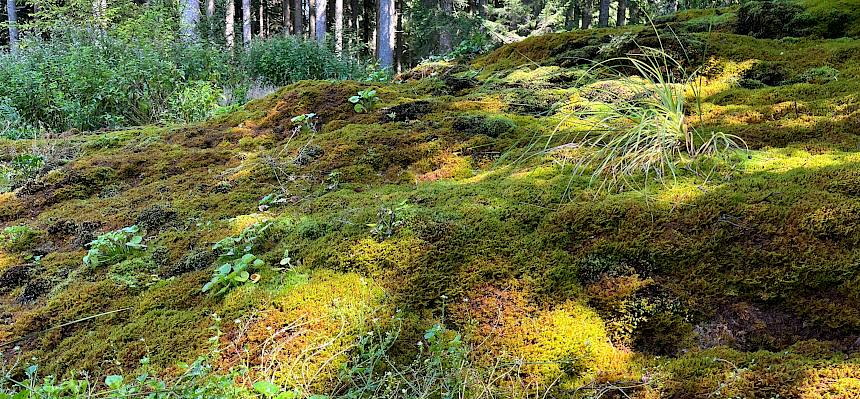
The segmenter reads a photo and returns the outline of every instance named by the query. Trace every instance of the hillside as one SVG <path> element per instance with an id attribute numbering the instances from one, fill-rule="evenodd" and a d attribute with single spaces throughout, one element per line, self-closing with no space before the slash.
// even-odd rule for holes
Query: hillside
<path id="1" fill-rule="evenodd" d="M 831 1 L 831 9 L 811 1 L 797 6 L 807 23 L 800 32 L 785 32 L 782 9 L 688 11 L 648 26 L 552 34 L 505 46 L 470 61 L 428 63 L 401 75 L 396 83 L 303 81 L 233 112 L 196 125 L 61 135 L 51 139 L 2 141 L 6 192 L 1 194 L 0 337 L 4 358 L 39 365 L 38 374 L 70 378 L 85 370 L 98 384 L 108 375 L 136 376 L 143 368 L 169 381 L 185 373 L 177 364 L 204 356 L 209 374 L 223 376 L 239 389 L 267 379 L 304 397 L 419 397 L 420 381 L 448 387 L 426 397 L 444 397 L 452 385 L 481 382 L 488 386 L 481 397 L 860 398 L 860 44 L 856 1 Z M 708 169 L 682 168 L 674 179 L 606 190 L 574 170 L 576 150 L 534 151 L 536 142 L 559 130 L 577 132 L 576 111 L 625 92 L 623 81 L 595 75 L 592 60 L 609 60 L 644 47 L 662 47 L 691 70 L 700 69 L 701 114 L 688 123 L 742 138 L 746 148 Z M 201 291 L 227 257 L 235 265 L 250 253 L 248 276 L 222 295 Z M 379 104 L 369 112 L 356 112 L 348 99 L 366 88 L 376 88 Z M 778 28 L 738 33 L 738 17 L 777 21 Z M 115 234 L 119 249 L 90 242 L 133 225 L 138 228 Z M 404 369 L 404 382 L 388 374 Z M 307 124 L 292 118 L 313 113 Z"/>

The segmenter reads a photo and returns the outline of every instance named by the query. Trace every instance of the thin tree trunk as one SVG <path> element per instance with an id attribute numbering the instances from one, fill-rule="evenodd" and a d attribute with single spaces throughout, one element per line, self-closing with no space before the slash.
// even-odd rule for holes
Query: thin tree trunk
<path id="1" fill-rule="evenodd" d="M 618 5 L 616 23 L 617 26 L 625 26 L 626 24 L 627 1 L 628 0 L 618 0 Z"/>
<path id="2" fill-rule="evenodd" d="M 377 31 L 377 56 L 380 66 L 384 68 L 392 68 L 394 65 L 394 48 L 395 34 L 394 23 L 395 7 L 394 0 L 378 0 Z"/>
<path id="3" fill-rule="evenodd" d="M 293 0 L 294 4 L 294 12 L 293 16 L 294 20 L 293 23 L 294 35 L 301 37 L 304 35 L 304 9 L 302 0 Z"/>
<path id="4" fill-rule="evenodd" d="M 106 23 L 105 19 L 106 17 L 107 5 L 106 0 L 93 0 L 93 15 L 99 30 L 103 32 L 106 27 Z M 8 8 L 8 2 L 7 5 Z M 16 31 L 17 34 L 17 28 Z"/>
<path id="5" fill-rule="evenodd" d="M 251 7 L 250 0 L 242 0 L 242 30 L 243 46 L 248 47 L 250 44 L 252 36 L 251 31 Z"/>
<path id="6" fill-rule="evenodd" d="M 668 13 L 676 13 L 678 10 L 678 0 L 669 0 L 667 10 Z"/>
<path id="7" fill-rule="evenodd" d="M 326 19 L 327 5 L 328 0 L 316 0 L 315 11 L 315 36 L 316 40 L 320 43 L 325 43 L 325 40 L 327 23 Z"/>
<path id="8" fill-rule="evenodd" d="M 335 8 L 334 12 L 335 22 L 334 26 L 335 36 L 335 49 L 337 54 L 341 54 L 343 50 L 344 38 L 344 22 L 343 20 L 344 4 L 343 0 L 335 0 Z"/>
<path id="9" fill-rule="evenodd" d="M 207 20 L 208 30 L 208 37 L 210 41 L 215 41 L 215 22 L 214 18 L 215 8 L 215 0 L 207 0 L 206 16 Z"/>
<path id="10" fill-rule="evenodd" d="M 398 72 L 402 70 L 404 61 L 404 51 L 405 47 L 403 31 L 403 21 L 402 17 L 403 13 L 402 6 L 403 8 L 403 0 L 394 0 L 395 2 L 395 45 L 395 72 Z"/>
<path id="11" fill-rule="evenodd" d="M 182 38 L 186 43 L 195 42 L 199 39 L 197 32 L 197 28 L 201 17 L 201 13 L 199 0 L 183 0 L 183 8 L 181 17 L 180 34 Z"/>
<path id="12" fill-rule="evenodd" d="M 19 34 L 17 24 L 17 15 L 16 4 L 15 0 L 7 0 L 6 4 L 8 19 L 9 43 L 9 48 L 11 53 L 15 54 L 18 50 Z"/>
<path id="13" fill-rule="evenodd" d="M 228 48 L 233 49 L 235 45 L 235 0 L 226 0 L 225 34 L 225 38 L 226 44 Z"/>
<path id="14" fill-rule="evenodd" d="M 291 34 L 292 29 L 292 21 L 290 0 L 283 0 L 282 4 L 283 12 L 283 35 L 287 35 Z"/>
<path id="15" fill-rule="evenodd" d="M 452 27 L 447 23 L 441 27 L 441 30 L 439 36 L 439 41 L 440 53 L 445 54 L 452 52 L 453 48 L 451 32 Z M 453 0 L 440 0 L 441 10 L 444 18 L 449 19 L 453 14 Z"/>
<path id="16" fill-rule="evenodd" d="M 265 13 L 265 0 L 260 0 L 258 12 L 258 37 L 263 38 L 266 36 Z"/>
<path id="17" fill-rule="evenodd" d="M 350 48 L 354 49 L 356 44 L 355 42 L 357 39 L 359 30 L 358 21 L 358 17 L 360 13 L 360 9 L 358 4 L 358 0 L 350 0 L 350 6 L 349 21 L 350 27 Z"/>
<path id="18" fill-rule="evenodd" d="M 582 29 L 589 29 L 591 26 L 593 18 L 593 0 L 585 0 L 582 7 Z"/>
<path id="19" fill-rule="evenodd" d="M 607 27 L 609 20 L 609 14 L 610 0 L 600 0 L 599 14 L 598 23 L 598 27 Z"/>
<path id="20" fill-rule="evenodd" d="M 629 24 L 635 25 L 640 23 L 639 15 L 639 5 L 638 0 L 630 0 L 629 5 L 629 13 L 630 15 L 629 20 Z"/>
<path id="21" fill-rule="evenodd" d="M 363 4 L 363 14 L 361 23 L 362 25 L 362 35 L 363 43 L 367 44 L 367 50 L 365 54 L 369 56 L 375 54 L 375 38 L 373 38 L 372 17 L 374 8 L 373 4 L 373 0 L 362 0 Z"/>

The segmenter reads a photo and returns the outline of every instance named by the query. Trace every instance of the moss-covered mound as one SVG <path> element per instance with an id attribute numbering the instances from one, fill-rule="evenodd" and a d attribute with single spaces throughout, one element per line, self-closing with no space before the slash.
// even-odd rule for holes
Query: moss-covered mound
<path id="1" fill-rule="evenodd" d="M 538 37 L 500 49 L 471 63 L 435 63 L 409 72 L 397 84 L 303 81 L 209 123 L 4 143 L 5 193 L 0 194 L 0 340 L 7 359 L 22 356 L 44 373 L 69 376 L 83 370 L 94 376 L 131 372 L 143 358 L 167 377 L 179 372 L 175 364 L 190 361 L 219 342 L 215 371 L 248 370 L 234 380 L 241 385 L 265 378 L 304 393 L 342 394 L 377 335 L 386 333 L 389 367 L 446 343 L 444 353 L 452 355 L 468 348 L 463 365 L 496 372 L 514 364 L 517 372 L 481 374 L 511 396 L 524 396 L 536 387 L 550 388 L 551 397 L 677 397 L 847 398 L 860 396 L 860 161 L 860 40 L 844 38 L 765 38 L 694 28 L 704 20 L 750 15 L 750 9 L 736 8 L 675 16 L 673 23 L 689 27 L 672 37 L 656 36 L 653 29 L 601 30 Z M 567 125 L 580 104 L 607 101 L 600 93 L 625 89 L 618 82 L 590 79 L 588 59 L 608 59 L 659 39 L 702 72 L 701 124 L 707 129 L 737 135 L 751 148 L 735 161 L 704 173 L 691 169 L 664 183 L 620 192 L 600 190 L 587 176 L 574 174 L 565 152 L 533 152 L 533 143 Z M 346 99 L 367 87 L 376 87 L 380 106 L 359 114 Z M 219 274 L 224 264 L 248 274 Z M 306 124 L 291 118 L 308 113 L 317 114 Z M 825 8 L 816 5 L 799 13 L 820 13 Z M 857 11 L 848 1 L 834 10 Z M 31 169 L 26 153 L 41 159 Z M 201 292 L 210 279 L 217 289 Z"/>

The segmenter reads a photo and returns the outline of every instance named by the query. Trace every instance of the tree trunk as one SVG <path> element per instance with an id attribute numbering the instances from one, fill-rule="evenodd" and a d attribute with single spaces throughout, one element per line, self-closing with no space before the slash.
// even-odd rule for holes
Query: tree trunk
<path id="1" fill-rule="evenodd" d="M 628 0 L 618 0 L 618 4 L 616 24 L 618 26 L 625 26 L 626 24 L 627 1 Z"/>
<path id="2" fill-rule="evenodd" d="M 15 0 L 7 0 L 6 4 L 8 19 L 9 43 L 9 48 L 11 53 L 16 54 L 18 49 L 19 35 L 17 24 L 17 15 L 16 4 Z"/>
<path id="3" fill-rule="evenodd" d="M 395 7 L 394 0 L 378 0 L 377 31 L 377 56 L 380 66 L 384 68 L 392 68 L 394 64 L 394 52 L 395 32 L 394 25 Z"/>
<path id="4" fill-rule="evenodd" d="M 355 48 L 355 43 L 354 42 L 357 38 L 359 30 L 358 21 L 358 17 L 360 13 L 360 9 L 358 4 L 358 0 L 350 0 L 350 11 L 349 15 L 350 23 L 350 42 L 351 48 Z"/>
<path id="5" fill-rule="evenodd" d="M 585 0 L 582 7 L 582 29 L 590 29 L 593 18 L 593 0 Z"/>
<path id="6" fill-rule="evenodd" d="M 260 0 L 258 12 L 258 37 L 263 38 L 267 36 L 266 28 L 266 24 L 265 17 L 266 19 L 265 6 L 265 0 Z"/>
<path id="7" fill-rule="evenodd" d="M 599 14 L 598 23 L 598 27 L 608 27 L 609 17 L 610 0 L 600 0 Z"/>
<path id="8" fill-rule="evenodd" d="M 370 47 L 375 47 L 375 39 L 372 40 L 373 37 L 372 18 L 374 8 L 373 5 L 374 4 L 373 0 L 362 0 L 363 4 L 363 14 L 361 23 L 362 25 L 362 35 L 363 43 L 367 44 L 367 48 L 366 55 L 369 56 L 375 54 L 375 50 Z"/>
<path id="9" fill-rule="evenodd" d="M 327 25 L 326 16 L 327 8 L 327 4 L 328 0 L 316 0 L 315 9 L 315 36 L 316 40 L 320 43 L 325 43 L 325 38 Z"/>
<path id="10" fill-rule="evenodd" d="M 251 7 L 250 0 L 242 0 L 242 32 L 243 46 L 248 47 L 251 41 Z"/>
<path id="11" fill-rule="evenodd" d="M 446 22 L 441 28 L 439 36 L 439 45 L 441 54 L 447 54 L 453 51 L 453 48 L 451 32 L 452 27 Z M 453 0 L 440 0 L 440 4 L 443 18 L 448 19 L 453 15 Z"/>
<path id="12" fill-rule="evenodd" d="M 283 35 L 287 35 L 291 34 L 292 29 L 292 20 L 290 0 L 283 0 L 282 4 L 283 12 Z"/>
<path id="13" fill-rule="evenodd" d="M 639 19 L 639 5 L 638 0 L 630 0 L 629 5 L 629 12 L 630 16 L 629 19 L 629 23 L 634 25 L 639 24 L 640 20 Z"/>
<path id="14" fill-rule="evenodd" d="M 107 5 L 106 0 L 93 0 L 93 14 L 98 30 L 103 31 L 106 27 L 106 17 Z M 16 32 L 17 34 L 17 27 Z M 8 2 L 7 5 L 8 8 Z"/>
<path id="15" fill-rule="evenodd" d="M 343 0 L 335 0 L 335 4 L 334 17 L 335 21 L 334 25 L 335 39 L 335 50 L 337 54 L 341 54 L 343 50 L 344 38 L 344 23 L 343 18 L 344 8 L 344 4 Z"/>
<path id="16" fill-rule="evenodd" d="M 669 0 L 667 10 L 668 13 L 676 13 L 678 10 L 678 0 Z"/>
<path id="17" fill-rule="evenodd" d="M 293 19 L 294 17 L 293 25 L 294 35 L 301 37 L 304 35 L 304 9 L 302 0 L 293 0 L 294 4 L 294 12 Z"/>
<path id="18" fill-rule="evenodd" d="M 207 5 L 206 12 L 208 31 L 208 37 L 210 41 L 215 41 L 215 23 L 214 19 L 215 7 L 215 0 L 207 0 Z"/>
<path id="19" fill-rule="evenodd" d="M 198 40 L 197 28 L 201 17 L 201 13 L 199 0 L 183 0 L 183 7 L 181 16 L 180 31 L 180 35 L 183 41 L 187 43 L 194 42 Z"/>
<path id="20" fill-rule="evenodd" d="M 226 6 L 225 29 L 225 41 L 228 48 L 233 49 L 235 44 L 235 0 L 226 0 Z"/>

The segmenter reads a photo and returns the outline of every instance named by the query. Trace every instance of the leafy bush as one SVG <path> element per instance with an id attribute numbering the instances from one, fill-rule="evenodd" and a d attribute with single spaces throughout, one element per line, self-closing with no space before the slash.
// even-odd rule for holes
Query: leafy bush
<path id="1" fill-rule="evenodd" d="M 4 228 L 0 236 L 0 248 L 9 251 L 24 251 L 30 249 L 34 243 L 44 232 L 26 225 L 17 225 Z"/>
<path id="2" fill-rule="evenodd" d="M 174 93 L 168 101 L 168 108 L 165 113 L 165 118 L 177 122 L 194 122 L 204 120 L 211 116 L 218 109 L 220 100 L 223 98 L 223 91 L 215 86 L 212 82 L 204 81 L 196 81 L 188 83 L 190 84 Z"/>
<path id="3" fill-rule="evenodd" d="M 22 117 L 9 98 L 5 97 L 0 98 L 0 137 L 14 140 L 19 139 L 31 139 L 36 138 L 38 131 L 27 123 Z"/>
<path id="4" fill-rule="evenodd" d="M 137 225 L 133 225 L 122 229 L 100 235 L 94 240 L 88 244 L 90 248 L 87 254 L 83 259 L 84 264 L 91 267 L 98 267 L 104 265 L 113 265 L 143 251 L 146 247 L 143 243 L 143 236 L 139 234 L 139 229 Z"/>
<path id="5" fill-rule="evenodd" d="M 365 65 L 353 58 L 338 55 L 330 49 L 313 41 L 302 40 L 291 36 L 271 38 L 267 40 L 254 42 L 243 56 L 243 64 L 250 76 L 258 77 L 273 85 L 286 85 L 301 80 L 316 79 L 361 80 L 366 74 Z"/>
<path id="6" fill-rule="evenodd" d="M 7 192 L 22 186 L 28 181 L 38 175 L 45 165 L 45 159 L 39 155 L 29 154 L 22 154 L 15 157 L 9 163 L 0 163 L 0 192 Z"/>
<path id="7" fill-rule="evenodd" d="M 825 66 L 819 67 L 811 68 L 803 72 L 796 80 L 803 83 L 822 84 L 838 80 L 839 71 L 831 67 Z"/>

